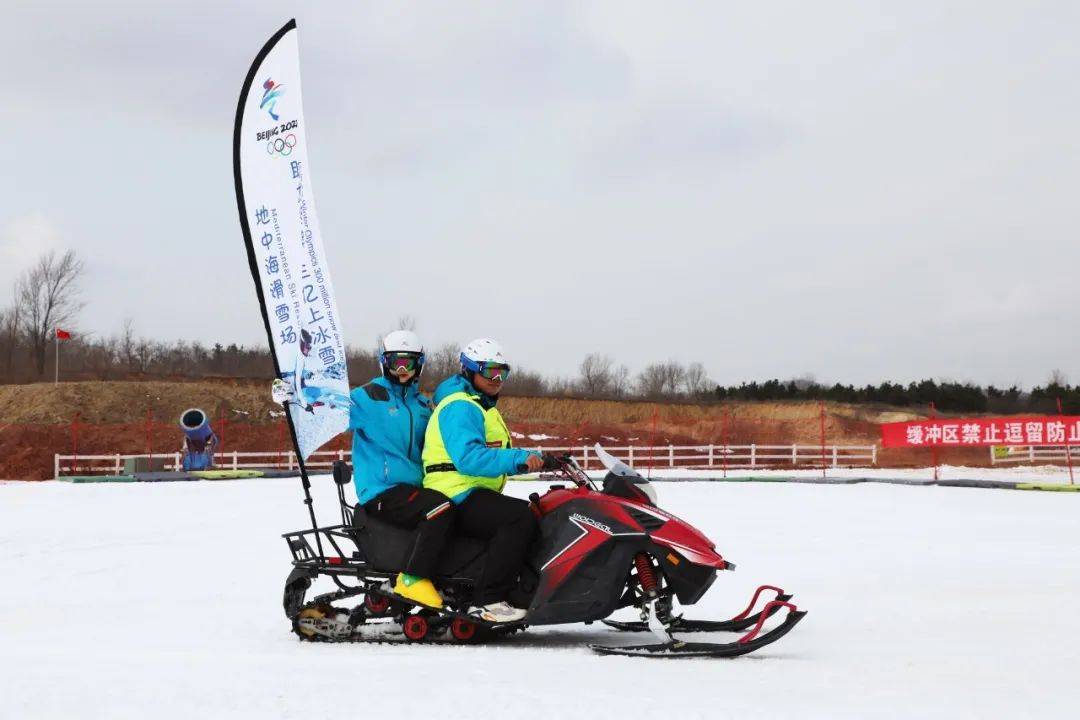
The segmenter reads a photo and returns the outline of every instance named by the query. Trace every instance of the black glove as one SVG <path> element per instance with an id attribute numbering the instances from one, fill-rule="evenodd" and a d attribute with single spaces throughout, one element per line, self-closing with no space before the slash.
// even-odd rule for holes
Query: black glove
<path id="1" fill-rule="evenodd" d="M 541 470 L 544 471 L 552 471 L 561 469 L 565 463 L 564 459 L 558 456 L 547 453 L 542 453 L 541 455 L 543 462 Z"/>

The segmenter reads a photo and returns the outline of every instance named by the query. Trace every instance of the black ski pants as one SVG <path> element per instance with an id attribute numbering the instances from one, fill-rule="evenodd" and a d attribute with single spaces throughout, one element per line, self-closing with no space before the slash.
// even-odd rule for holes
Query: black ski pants
<path id="1" fill-rule="evenodd" d="M 407 529 L 419 529 L 416 538 L 402 571 L 410 575 L 431 579 L 436 572 L 439 557 L 447 541 L 455 513 L 454 505 L 441 492 L 405 484 L 400 484 L 391 487 L 364 505 L 365 511 L 385 522 Z"/>
<path id="2" fill-rule="evenodd" d="M 486 489 L 474 489 L 456 509 L 457 530 L 460 534 L 487 542 L 488 547 L 483 569 L 473 597 L 474 604 L 483 605 L 504 600 L 516 585 L 529 549 L 538 528 L 536 518 L 527 502 Z"/>

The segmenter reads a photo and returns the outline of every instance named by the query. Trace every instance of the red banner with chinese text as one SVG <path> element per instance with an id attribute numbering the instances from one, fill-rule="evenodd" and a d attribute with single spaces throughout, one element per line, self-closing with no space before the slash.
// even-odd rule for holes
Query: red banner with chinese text
<path id="1" fill-rule="evenodd" d="M 1024 417 L 938 419 L 921 421 L 883 424 L 881 428 L 883 447 L 950 447 L 1000 445 L 1080 445 L 1080 416 L 1026 416 Z"/>

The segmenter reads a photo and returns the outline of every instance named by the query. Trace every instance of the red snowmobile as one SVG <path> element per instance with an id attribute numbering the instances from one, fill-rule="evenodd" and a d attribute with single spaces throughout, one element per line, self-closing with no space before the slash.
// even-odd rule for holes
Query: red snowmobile
<path id="1" fill-rule="evenodd" d="M 596 446 L 608 471 L 600 490 L 570 456 L 560 460 L 557 472 L 540 478 L 561 481 L 542 495 L 534 494 L 529 499 L 539 518 L 540 533 L 522 581 L 534 591 L 525 621 L 491 625 L 467 614 L 470 595 L 484 562 L 485 544 L 469 538 L 455 537 L 444 553 L 435 581 L 446 601 L 441 611 L 413 605 L 390 592 L 390 585 L 412 544 L 413 533 L 367 516 L 362 507 L 348 504 L 343 490 L 352 477 L 343 462 L 334 469 L 342 515 L 342 525 L 284 534 L 294 558 L 284 595 L 284 609 L 301 639 L 331 641 L 386 641 L 401 637 L 418 643 L 447 633 L 456 642 L 475 642 L 515 632 L 530 626 L 601 621 L 619 631 L 652 631 L 659 642 L 623 646 L 589 645 L 597 653 L 657 657 L 735 657 L 771 644 L 790 631 L 806 614 L 790 602 L 791 596 L 776 586 L 759 586 L 745 611 L 725 621 L 695 621 L 673 614 L 674 600 L 683 605 L 695 604 L 711 586 L 719 570 L 734 570 L 700 531 L 656 506 L 655 493 L 649 481 Z M 672 632 L 745 631 L 739 639 L 726 643 L 685 642 L 674 638 Z M 306 591 L 317 576 L 330 577 L 338 588 L 305 603 Z M 640 621 L 620 622 L 607 619 L 616 609 L 638 607 Z M 762 633 L 766 620 L 781 611 L 787 611 L 782 623 Z M 361 601 L 351 609 L 336 608 L 333 603 L 352 597 Z M 320 547 L 330 546 L 324 554 L 315 552 L 308 540 L 320 532 Z M 759 611 L 752 612 L 765 593 L 770 597 Z"/>

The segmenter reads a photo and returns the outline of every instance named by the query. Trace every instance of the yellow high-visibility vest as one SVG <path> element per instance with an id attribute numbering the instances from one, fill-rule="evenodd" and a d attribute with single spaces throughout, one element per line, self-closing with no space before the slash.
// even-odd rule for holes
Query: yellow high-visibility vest
<path id="1" fill-rule="evenodd" d="M 494 477 L 469 476 L 457 471 L 443 441 L 440 429 L 441 411 L 453 402 L 471 402 L 484 413 L 485 441 L 488 447 L 511 448 L 512 442 L 510 432 L 497 408 L 485 409 L 478 400 L 466 392 L 456 392 L 445 397 L 434 410 L 426 430 L 422 461 L 425 470 L 424 487 L 436 490 L 451 498 L 473 488 L 487 488 L 501 493 L 506 481 L 506 474 Z"/>

